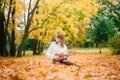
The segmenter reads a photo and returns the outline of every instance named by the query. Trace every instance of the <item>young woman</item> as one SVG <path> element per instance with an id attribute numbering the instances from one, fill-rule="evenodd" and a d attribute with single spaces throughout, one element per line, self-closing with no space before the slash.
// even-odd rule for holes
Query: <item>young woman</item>
<path id="1" fill-rule="evenodd" d="M 55 64 L 56 64 L 56 62 L 60 63 L 61 64 L 74 65 L 80 66 L 78 65 L 80 64 L 76 64 L 67 60 L 68 55 L 69 55 L 67 51 L 67 46 L 65 44 L 64 40 L 64 36 L 61 32 L 57 32 L 55 40 L 57 41 L 51 43 L 47 51 L 46 52 L 46 56 L 52 59 L 52 63 Z"/>

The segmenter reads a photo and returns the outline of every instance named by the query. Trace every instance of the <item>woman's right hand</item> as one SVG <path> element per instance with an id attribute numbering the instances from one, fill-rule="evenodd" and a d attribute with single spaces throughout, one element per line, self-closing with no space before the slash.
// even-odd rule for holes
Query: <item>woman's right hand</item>
<path id="1" fill-rule="evenodd" d="M 55 60 L 59 61 L 61 59 L 60 56 L 55 55 L 54 58 Z"/>

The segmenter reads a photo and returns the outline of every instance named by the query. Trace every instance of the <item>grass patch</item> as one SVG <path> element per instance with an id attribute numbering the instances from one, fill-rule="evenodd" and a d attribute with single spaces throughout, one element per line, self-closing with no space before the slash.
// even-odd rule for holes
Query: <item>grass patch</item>
<path id="1" fill-rule="evenodd" d="M 99 48 L 82 48 L 74 47 L 76 48 L 68 49 L 68 52 L 73 51 L 77 52 L 78 53 L 95 53 L 95 54 L 99 53 Z M 45 56 L 46 50 L 48 49 L 44 49 L 43 53 L 42 53 L 39 55 L 33 55 L 33 51 L 25 51 L 25 56 L 22 56 L 23 58 L 28 57 L 41 56 Z M 111 53 L 110 49 L 106 48 L 102 48 L 102 53 L 106 53 L 110 54 Z M 1 60 L 3 57 L 0 57 Z M 8 58 L 12 58 L 12 57 L 7 57 Z M 14 56 L 13 59 L 14 58 L 15 58 Z M 16 52 L 16 54 L 17 54 L 17 53 Z M 5 58 L 6 58 L 6 57 L 5 57 Z"/>
<path id="2" fill-rule="evenodd" d="M 74 51 L 80 53 L 78 52 L 83 53 L 99 53 L 99 48 L 78 48 L 74 47 L 76 48 L 68 49 L 68 53 L 70 51 Z M 26 55 L 22 57 L 28 57 L 33 56 L 32 51 L 26 51 L 25 54 Z M 106 48 L 102 48 L 102 53 L 110 53 L 110 49 Z M 44 56 L 46 52 L 46 48 L 43 52 L 42 54 L 41 52 L 41 57 L 42 56 Z M 40 56 L 40 55 L 33 55 L 36 56 Z"/>
<path id="3" fill-rule="evenodd" d="M 99 53 L 99 48 L 73 48 L 68 50 L 70 51 L 83 52 L 88 52 L 86 53 L 91 52 L 89 53 L 94 52 Z M 102 53 L 106 53 L 107 51 L 107 53 L 112 51 L 109 50 L 111 49 L 105 48 L 103 48 L 101 49 Z"/>

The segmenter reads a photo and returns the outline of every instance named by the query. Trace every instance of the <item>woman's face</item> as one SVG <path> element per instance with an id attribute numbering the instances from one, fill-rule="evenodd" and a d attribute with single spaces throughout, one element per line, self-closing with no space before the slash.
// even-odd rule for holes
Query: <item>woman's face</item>
<path id="1" fill-rule="evenodd" d="M 58 38 L 57 34 L 55 39 L 57 43 L 60 42 L 60 38 Z"/>
<path id="2" fill-rule="evenodd" d="M 57 38 L 55 38 L 56 42 L 60 42 L 59 38 L 55 37 Z"/>

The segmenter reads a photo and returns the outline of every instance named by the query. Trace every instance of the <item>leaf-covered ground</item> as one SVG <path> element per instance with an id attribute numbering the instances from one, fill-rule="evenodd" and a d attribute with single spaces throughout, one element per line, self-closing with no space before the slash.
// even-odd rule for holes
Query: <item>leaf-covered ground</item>
<path id="1" fill-rule="evenodd" d="M 120 55 L 115 56 L 104 54 L 93 53 L 87 52 L 80 52 L 76 54 L 69 57 L 69 60 L 77 63 L 81 64 L 81 67 L 78 67 L 73 65 L 69 66 L 65 65 L 55 65 L 51 64 L 51 60 L 49 59 L 45 56 L 35 56 L 31 57 L 17 58 L 0 58 L 0 80 L 120 80 Z"/>

